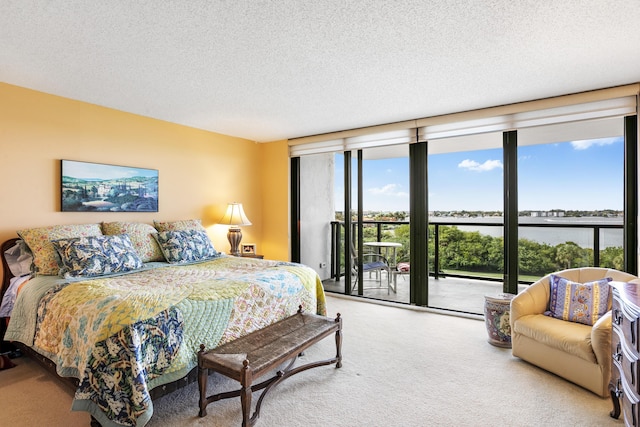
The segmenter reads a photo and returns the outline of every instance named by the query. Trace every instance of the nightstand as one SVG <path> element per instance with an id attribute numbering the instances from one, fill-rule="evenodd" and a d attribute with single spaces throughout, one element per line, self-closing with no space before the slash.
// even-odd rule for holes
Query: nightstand
<path id="1" fill-rule="evenodd" d="M 236 256 L 243 257 L 252 258 L 263 259 L 264 257 L 263 255 L 257 254 L 242 253 Z"/>

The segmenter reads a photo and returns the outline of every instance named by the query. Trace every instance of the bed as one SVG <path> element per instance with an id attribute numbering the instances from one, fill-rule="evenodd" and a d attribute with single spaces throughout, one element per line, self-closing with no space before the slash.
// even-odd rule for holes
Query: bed
<path id="1" fill-rule="evenodd" d="M 72 409 L 90 412 L 93 422 L 104 426 L 145 425 L 153 415 L 153 400 L 194 380 L 200 343 L 211 349 L 296 313 L 299 306 L 312 313 L 326 315 L 324 292 L 321 281 L 315 271 L 301 264 L 230 256 L 216 252 L 198 221 L 148 224 L 133 223 L 107 223 L 48 227 L 18 231 L 19 239 L 11 239 L 1 245 L 4 277 L 0 298 L 13 293 L 15 298 L 4 338 L 45 364 L 73 385 L 75 393 Z M 19 247 L 24 252 L 33 253 L 32 268 L 37 271 L 17 287 L 4 252 Z"/>

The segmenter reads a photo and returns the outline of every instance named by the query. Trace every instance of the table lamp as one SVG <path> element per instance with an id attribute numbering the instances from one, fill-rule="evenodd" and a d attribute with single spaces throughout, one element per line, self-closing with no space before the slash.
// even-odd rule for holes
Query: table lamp
<path id="1" fill-rule="evenodd" d="M 246 216 L 244 212 L 242 204 L 233 202 L 235 203 L 229 203 L 225 214 L 219 222 L 221 224 L 230 225 L 227 237 L 231 247 L 230 254 L 236 256 L 240 254 L 239 247 L 242 237 L 240 226 L 250 225 L 252 224 Z"/>

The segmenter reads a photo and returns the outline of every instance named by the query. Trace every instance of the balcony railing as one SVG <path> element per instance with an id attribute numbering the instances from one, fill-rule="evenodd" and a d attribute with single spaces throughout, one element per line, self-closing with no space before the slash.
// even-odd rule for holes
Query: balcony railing
<path id="1" fill-rule="evenodd" d="M 464 269 L 457 271 L 448 268 L 445 273 L 441 267 L 442 248 L 441 243 L 441 236 L 444 227 L 482 228 L 489 227 L 496 228 L 494 235 L 500 235 L 504 224 L 495 222 L 446 221 L 438 220 L 430 223 L 430 235 L 429 250 L 431 259 L 430 275 L 436 278 L 445 275 L 452 277 L 459 277 L 476 279 L 501 281 L 501 271 L 497 270 L 492 272 L 494 276 L 475 274 Z M 584 250 L 592 249 L 588 256 L 590 266 L 601 266 L 601 235 L 603 230 L 618 230 L 623 231 L 623 223 L 574 223 L 568 222 L 520 223 L 519 227 L 523 231 L 519 234 L 524 234 L 525 229 L 537 228 L 560 233 L 560 229 L 567 229 L 577 234 L 585 230 L 589 230 L 592 247 L 585 247 L 577 245 Z M 338 280 L 344 273 L 343 269 L 344 233 L 344 221 L 331 221 L 331 277 Z M 389 240 L 385 228 L 396 227 L 400 225 L 409 225 L 408 221 L 370 221 L 363 221 L 363 227 L 375 227 L 374 240 L 370 237 L 364 241 L 377 241 Z M 403 261 L 408 261 L 408 240 L 400 251 Z M 357 224 L 352 224 L 353 229 L 352 236 L 357 236 Z M 531 283 L 531 280 L 522 279 L 520 283 Z M 606 267 L 616 268 L 621 266 L 606 265 Z M 574 242 L 574 239 L 568 239 L 566 243 Z M 619 239 L 622 248 L 622 235 Z M 618 246 L 609 244 L 608 246 Z"/>

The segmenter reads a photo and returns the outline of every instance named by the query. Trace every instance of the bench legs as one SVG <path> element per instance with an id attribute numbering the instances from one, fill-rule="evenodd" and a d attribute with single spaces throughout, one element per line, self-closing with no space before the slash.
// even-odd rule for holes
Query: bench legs
<path id="1" fill-rule="evenodd" d="M 206 409 L 207 403 L 208 405 L 206 394 L 207 385 L 209 372 L 208 373 L 208 369 L 202 366 L 202 363 L 199 359 L 198 364 L 198 384 L 200 397 L 199 400 L 199 417 L 203 417 L 207 415 Z M 204 352 L 204 345 L 200 345 L 200 352 Z"/>
<path id="2" fill-rule="evenodd" d="M 341 352 L 342 340 L 342 334 L 341 329 L 338 329 L 335 334 L 336 350 L 336 359 L 335 357 L 336 368 L 341 368 L 342 366 L 342 356 Z M 339 320 L 340 314 L 338 314 L 338 318 L 336 319 L 337 323 Z"/>
<path id="3" fill-rule="evenodd" d="M 277 376 L 252 387 L 252 372 L 249 363 L 246 359 L 243 363 L 243 368 L 241 382 L 241 388 L 238 390 L 220 393 L 207 397 L 206 393 L 209 373 L 209 369 L 200 365 L 198 367 L 198 383 L 200 395 L 199 404 L 199 417 L 203 417 L 207 415 L 206 408 L 208 404 L 218 400 L 240 396 L 243 418 L 242 427 L 246 427 L 253 426 L 257 419 L 259 414 L 259 406 L 265 392 L 261 395 L 256 412 L 251 418 L 252 392 L 260 390 L 268 386 L 276 380 Z"/>
<path id="4" fill-rule="evenodd" d="M 243 365 L 241 381 L 241 387 L 240 391 L 241 405 L 243 417 L 242 427 L 252 426 L 255 421 L 256 420 L 251 418 L 252 385 L 252 372 L 249 366 L 248 360 L 244 360 Z M 259 412 L 259 407 L 256 410 L 256 419 Z"/>

